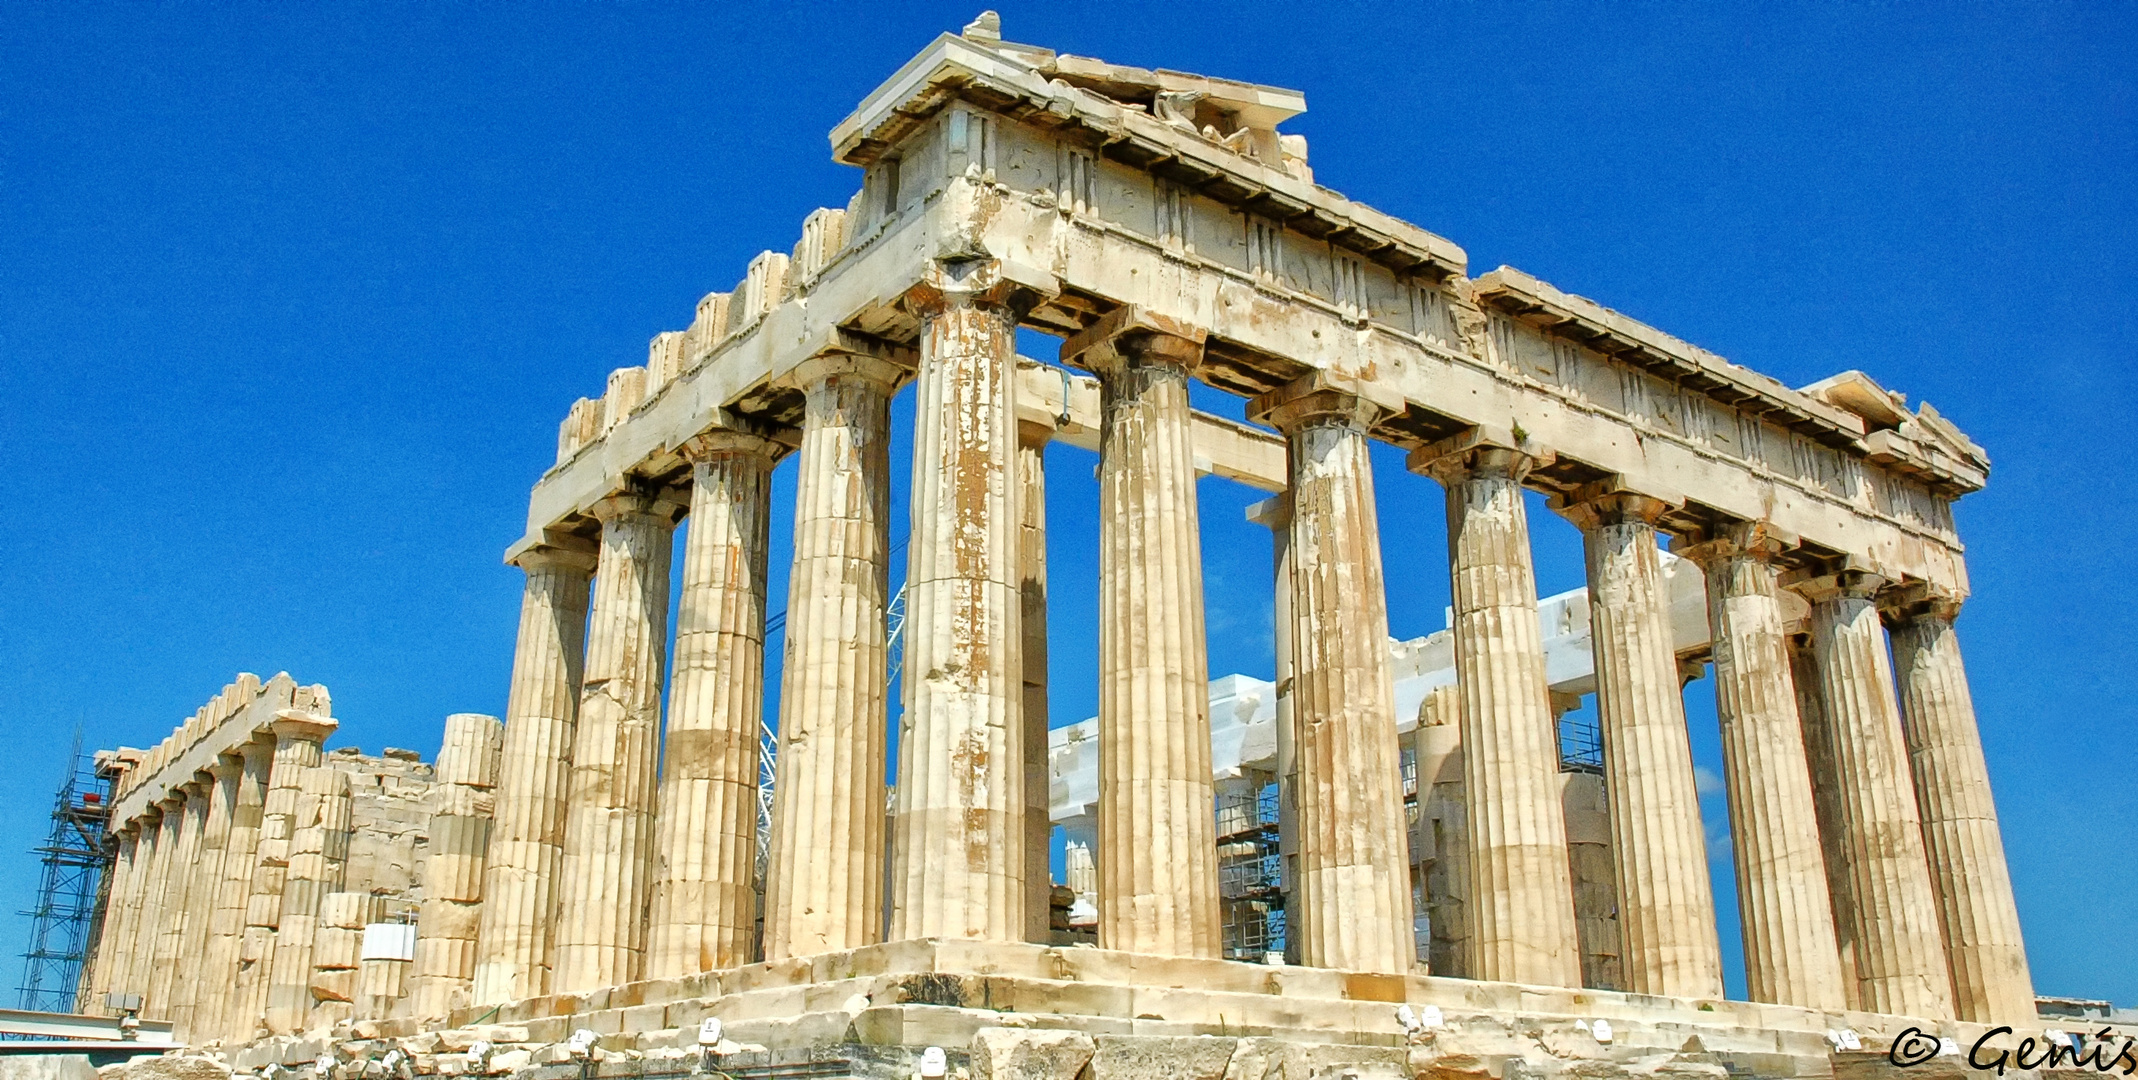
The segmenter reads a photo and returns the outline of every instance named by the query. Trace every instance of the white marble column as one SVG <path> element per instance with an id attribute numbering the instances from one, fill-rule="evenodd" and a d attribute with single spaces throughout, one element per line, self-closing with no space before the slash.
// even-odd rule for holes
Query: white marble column
<path id="1" fill-rule="evenodd" d="M 1905 737 L 1958 1018 L 1977 1023 L 2027 1023 L 2035 1019 L 2034 993 L 1979 730 L 1953 622 L 1959 601 L 1915 589 L 1890 612 L 1894 627 L 1891 636 Z"/>
<path id="2" fill-rule="evenodd" d="M 177 1019 L 179 1003 L 179 973 L 194 885 L 198 879 L 201 843 L 207 816 L 212 775 L 202 770 L 174 789 L 174 804 L 166 810 L 166 827 L 178 820 L 176 834 L 166 833 L 167 864 L 157 922 L 158 933 L 151 956 L 153 967 L 149 974 L 145 1014 Z"/>
<path id="3" fill-rule="evenodd" d="M 1099 490 L 1099 905 L 1099 947 L 1155 955 L 1218 957 L 1221 949 L 1199 519 L 1187 384 L 1202 355 L 1201 334 L 1126 307 L 1064 345 L 1064 358 L 1099 375 L 1101 391 Z"/>
<path id="4" fill-rule="evenodd" d="M 198 1020 L 202 1000 L 218 998 L 227 990 L 228 982 L 211 976 L 204 964 L 211 934 L 210 924 L 220 897 L 224 864 L 230 836 L 244 760 L 235 753 L 218 754 L 201 795 L 207 806 L 187 900 L 183 936 L 179 943 L 171 1013 L 175 1037 L 198 1042 L 210 1029 Z"/>
<path id="5" fill-rule="evenodd" d="M 499 786 L 485 872 L 484 901 L 478 924 L 476 973 L 472 993 L 475 1004 L 489 1005 L 548 994 L 571 759 L 582 683 L 589 582 L 596 560 L 593 552 L 538 546 L 516 560 L 526 577 L 501 754 Z"/>
<path id="6" fill-rule="evenodd" d="M 1792 676 L 1808 771 L 1812 779 L 1814 814 L 1819 834 L 1819 850 L 1828 885 L 1827 897 L 1842 980 L 1842 995 L 1848 1009 L 1862 1009 L 1857 973 L 1855 935 L 1856 921 L 1853 881 L 1844 824 L 1846 816 L 1843 793 L 1835 778 L 1838 773 L 1832 728 L 1827 720 L 1815 652 L 1808 632 L 1791 637 L 1790 650 Z"/>
<path id="7" fill-rule="evenodd" d="M 246 925 L 246 913 L 258 859 L 258 847 L 274 749 L 273 738 L 256 737 L 236 748 L 240 765 L 219 881 L 215 885 L 207 939 L 200 970 L 204 984 L 212 988 L 196 1000 L 192 1026 L 200 1038 L 221 1038 L 228 1032 L 230 1001 L 237 981 L 240 947 Z"/>
<path id="8" fill-rule="evenodd" d="M 600 501 L 591 511 L 603 526 L 568 796 L 552 992 L 571 993 L 628 983 L 639 977 L 643 959 L 646 910 L 650 892 L 662 691 L 664 682 L 673 531 L 681 506 L 662 495 L 619 494 Z"/>
<path id="9" fill-rule="evenodd" d="M 442 1017 L 470 1003 L 486 856 L 493 817 L 502 743 L 502 723 L 497 717 L 480 714 L 453 714 L 446 718 L 430 796 L 429 842 L 422 881 L 423 895 L 418 920 L 418 934 L 409 984 L 413 1017 Z"/>
<path id="10" fill-rule="evenodd" d="M 1781 548 L 1756 522 L 1724 527 L 1680 552 L 1700 564 L 1706 580 L 1715 691 L 1722 746 L 1748 994 L 1752 1000 L 1830 1010 L 1847 1007 L 1808 762 L 1773 557 Z"/>
<path id="11" fill-rule="evenodd" d="M 1458 441 L 1413 451 L 1410 468 L 1433 476 L 1446 487 L 1456 663 L 1460 691 L 1470 867 L 1468 972 L 1471 978 L 1566 987 L 1580 986 L 1581 968 L 1558 772 L 1557 738 L 1545 673 L 1522 480 L 1538 459 L 1520 450 Z"/>
<path id="12" fill-rule="evenodd" d="M 1939 1019 L 1952 1015 L 1951 979 L 1946 968 L 1935 893 L 1931 884 L 1920 818 L 1911 778 L 1885 633 L 1872 598 L 1887 582 L 1863 571 L 1847 570 L 1796 586 L 1813 604 L 1810 621 L 1824 717 L 1831 740 L 1854 910 L 1855 963 L 1860 1007 L 1868 1011 Z"/>
<path id="13" fill-rule="evenodd" d="M 1417 966 L 1400 760 L 1389 659 L 1386 605 L 1367 428 L 1384 410 L 1354 393 L 1313 376 L 1257 398 L 1249 410 L 1287 435 L 1291 486 L 1290 573 L 1293 756 L 1297 771 L 1299 876 L 1295 891 L 1303 919 L 1286 918 L 1288 931 L 1299 935 L 1299 960 L 1306 965 L 1404 975 Z"/>
<path id="14" fill-rule="evenodd" d="M 749 963 L 754 918 L 759 733 L 763 712 L 763 657 L 766 616 L 766 562 L 771 470 L 787 448 L 755 433 L 721 430 L 698 435 L 681 448 L 694 470 L 655 836 L 655 872 L 647 937 L 646 978 L 671 978 Z"/>
<path id="15" fill-rule="evenodd" d="M 322 903 L 327 895 L 342 890 L 351 823 L 351 785 L 349 774 L 328 766 L 305 770 L 289 848 L 289 860 L 265 1009 L 266 1026 L 273 1034 L 295 1034 L 308 1029 L 315 1001 L 309 987 L 314 973 L 314 951 Z"/>
<path id="16" fill-rule="evenodd" d="M 115 1012 L 104 1005 L 104 995 L 114 991 L 126 992 L 127 962 L 132 946 L 133 917 L 138 910 L 140 885 L 145 874 L 145 858 L 140 821 L 136 819 L 122 824 L 116 830 L 116 853 L 96 955 L 96 968 L 90 989 L 91 999 L 77 1004 L 78 1011 L 94 1010 L 100 1015 Z"/>
<path id="17" fill-rule="evenodd" d="M 1020 613 L 1019 496 L 1014 400 L 1015 334 L 1014 289 L 992 264 L 938 263 L 908 298 L 923 320 L 916 396 L 903 677 L 906 707 L 902 723 L 893 829 L 896 854 L 891 886 L 891 940 L 941 937 L 1016 942 L 1025 937 L 1024 776 Z"/>
<path id="18" fill-rule="evenodd" d="M 905 373 L 884 361 L 862 356 L 832 355 L 812 359 L 798 375 L 805 392 L 779 719 L 780 749 L 775 780 L 765 903 L 764 950 L 768 960 L 848 949 L 880 941 L 882 935 L 888 718 L 889 402 Z"/>
<path id="19" fill-rule="evenodd" d="M 140 996 L 145 1009 L 153 963 L 156 936 L 160 931 L 160 914 L 163 884 L 170 852 L 165 846 L 167 839 L 175 849 L 175 837 L 166 832 L 166 807 L 161 803 L 148 806 L 140 819 L 141 837 L 137 844 L 137 882 L 131 903 L 126 937 L 119 943 L 123 951 L 123 965 L 115 972 L 113 990 Z M 178 824 L 174 820 L 169 826 L 174 832 Z"/>
<path id="20" fill-rule="evenodd" d="M 333 719 L 293 710 L 283 710 L 271 725 L 274 746 L 245 918 L 246 926 L 240 942 L 238 974 L 224 1020 L 227 1042 L 252 1040 L 264 1027 L 284 906 L 289 902 L 290 862 L 301 815 L 309 805 L 304 793 L 307 776 L 321 768 L 323 743 L 338 726 Z"/>
<path id="21" fill-rule="evenodd" d="M 1565 507 L 1563 512 L 1584 532 L 1598 708 L 1618 904 L 1624 991 L 1687 998 L 1722 998 L 1721 958 L 1693 765 L 1656 526 L 1668 506 L 1655 498 L 1627 492 L 1601 492 Z"/>
<path id="22" fill-rule="evenodd" d="M 1047 589 L 1046 554 L 1045 449 L 1053 434 L 1052 423 L 1019 422 L 1018 473 L 1020 484 L 1020 621 L 1022 648 L 1022 708 L 1025 806 L 1024 823 L 1026 941 L 1047 945 L 1052 939 L 1051 815 L 1050 810 Z"/>

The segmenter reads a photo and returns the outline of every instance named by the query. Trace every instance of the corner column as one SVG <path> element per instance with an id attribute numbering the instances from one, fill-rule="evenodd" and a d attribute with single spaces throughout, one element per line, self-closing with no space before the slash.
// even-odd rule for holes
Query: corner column
<path id="1" fill-rule="evenodd" d="M 1748 994 L 1755 1001 L 1834 1011 L 1848 1007 L 1818 826 L 1818 819 L 1773 558 L 1782 547 L 1756 522 L 1720 528 L 1710 537 L 1680 550 L 1702 568 L 1706 582 L 1717 712 L 1719 718 Z"/>
<path id="2" fill-rule="evenodd" d="M 314 951 L 323 903 L 328 894 L 340 891 L 343 884 L 351 821 L 351 784 L 348 774 L 328 766 L 305 771 L 290 847 L 288 870 L 265 1009 L 266 1024 L 271 1034 L 295 1034 L 308 1029 L 315 1000 L 310 988 L 314 972 Z"/>
<path id="3" fill-rule="evenodd" d="M 237 757 L 240 765 L 219 881 L 215 884 L 213 909 L 209 918 L 208 937 L 200 969 L 200 980 L 212 990 L 195 1002 L 192 1027 L 200 1038 L 221 1038 L 227 1033 L 231 997 L 237 980 L 240 949 L 246 922 L 246 911 L 258 858 L 258 847 L 274 749 L 273 739 L 255 737 L 238 748 Z"/>
<path id="4" fill-rule="evenodd" d="M 105 915 L 96 948 L 95 970 L 88 986 L 89 1000 L 77 1003 L 77 1012 L 106 1011 L 102 995 L 115 990 L 123 990 L 125 959 L 131 948 L 132 913 L 138 906 L 138 890 L 143 870 L 141 863 L 141 829 L 138 821 L 126 821 L 116 831 L 116 849 L 111 882 L 105 905 Z"/>
<path id="5" fill-rule="evenodd" d="M 1099 565 L 1099 650 L 1098 943 L 1101 948 L 1156 955 L 1217 957 L 1222 952 L 1198 509 L 1188 382 L 1202 355 L 1202 333 L 1126 306 L 1063 345 L 1063 357 L 1098 374 L 1101 386 Z"/>
<path id="6" fill-rule="evenodd" d="M 446 718 L 442 745 L 436 760 L 429 832 L 430 840 L 422 883 L 423 894 L 411 977 L 412 1015 L 421 1018 L 444 1017 L 453 1009 L 466 1006 L 474 975 L 478 918 L 481 908 L 486 854 L 494 810 L 494 791 L 498 782 L 503 723 L 496 717 L 480 714 L 453 714 Z"/>
<path id="7" fill-rule="evenodd" d="M 1386 409 L 1317 375 L 1256 398 L 1249 410 L 1287 436 L 1292 517 L 1289 533 L 1293 758 L 1297 773 L 1300 875 L 1295 889 L 1304 918 L 1286 925 L 1300 936 L 1299 959 L 1305 965 L 1404 975 L 1417 961 L 1398 740 L 1388 654 L 1386 605 L 1367 429 Z"/>
<path id="8" fill-rule="evenodd" d="M 1890 597 L 1891 641 L 1900 694 L 1901 714 L 1932 883 L 1935 890 L 1958 1019 L 1981 1023 L 2020 1023 L 2034 1020 L 2035 997 L 1975 712 L 1954 627 L 1960 601 L 1916 587 Z"/>
<path id="9" fill-rule="evenodd" d="M 323 741 L 338 727 L 333 719 L 293 710 L 283 710 L 271 724 L 274 748 L 246 914 L 246 926 L 240 944 L 238 973 L 225 1016 L 226 1042 L 250 1041 L 264 1025 L 284 907 L 288 902 L 289 867 L 301 812 L 305 807 L 304 788 L 307 776 L 321 767 Z"/>
<path id="10" fill-rule="evenodd" d="M 1598 708 L 1621 936 L 1623 989 L 1636 993 L 1719 1000 L 1723 995 L 1721 960 L 1694 770 L 1656 529 L 1667 504 L 1646 495 L 1602 491 L 1562 511 L 1582 530 L 1587 563 Z"/>
<path id="11" fill-rule="evenodd" d="M 1467 905 L 1470 978 L 1569 987 L 1581 986 L 1581 954 L 1574 911 L 1558 768 L 1557 735 L 1545 672 L 1522 480 L 1541 459 L 1525 451 L 1463 439 L 1413 451 L 1409 467 L 1434 477 L 1446 488 L 1454 640 L 1461 713 L 1470 877 Z"/>
<path id="12" fill-rule="evenodd" d="M 787 448 L 754 433 L 720 430 L 698 435 L 680 448 L 694 470 L 655 836 L 655 876 L 651 894 L 645 978 L 670 978 L 749 963 L 754 921 L 760 725 L 763 713 L 766 562 L 771 470 Z"/>
<path id="13" fill-rule="evenodd" d="M 812 359 L 797 373 L 805 394 L 779 719 L 779 734 L 765 898 L 764 955 L 769 960 L 856 948 L 882 939 L 888 721 L 889 401 L 905 374 L 884 360 L 841 353 Z M 756 799 L 754 768 L 747 797 Z"/>
<path id="14" fill-rule="evenodd" d="M 130 902 L 125 936 L 114 945 L 122 950 L 113 978 L 112 991 L 142 996 L 144 1006 L 153 957 L 155 926 L 161 899 L 162 878 L 166 870 L 164 849 L 163 808 L 151 804 L 137 821 L 140 834 L 136 851 L 136 878 Z"/>
<path id="15" fill-rule="evenodd" d="M 893 940 L 934 937 L 1013 942 L 1025 937 L 1024 776 L 1020 613 L 1019 502 L 1014 384 L 1017 289 L 993 262 L 936 262 L 907 298 L 923 320 L 916 402 L 903 683 L 907 705 L 901 729 L 889 937 Z"/>
<path id="16" fill-rule="evenodd" d="M 582 678 L 589 586 L 596 559 L 592 552 L 540 546 L 517 557 L 526 577 L 501 754 L 501 765 L 477 938 L 477 962 L 472 996 L 475 1004 L 489 1005 L 548 994 L 566 806 Z"/>
<path id="17" fill-rule="evenodd" d="M 1873 600 L 1886 580 L 1860 570 L 1844 570 L 1796 586 L 1813 603 L 1810 621 L 1822 709 L 1833 756 L 1841 822 L 1841 838 L 1851 879 L 1858 1006 L 1866 1011 L 1932 1018 L 1952 1016 L 1951 981 L 1945 965 L 1936 896 L 1930 880 L 1920 817 L 1912 786 L 1885 633 Z"/>
<path id="18" fill-rule="evenodd" d="M 571 993 L 623 984 L 639 978 L 645 941 L 644 917 L 650 893 L 662 692 L 667 652 L 667 623 L 673 532 L 680 505 L 662 496 L 626 492 L 601 500 L 590 511 L 603 525 L 567 805 L 552 993 Z"/>

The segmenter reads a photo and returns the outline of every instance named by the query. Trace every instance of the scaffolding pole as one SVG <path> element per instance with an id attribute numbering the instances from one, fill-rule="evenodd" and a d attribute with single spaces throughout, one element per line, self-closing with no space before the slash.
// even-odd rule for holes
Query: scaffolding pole
<path id="1" fill-rule="evenodd" d="M 43 865 L 34 907 L 18 913 L 31 918 L 31 930 L 19 992 L 20 1008 L 31 1011 L 65 1013 L 76 1012 L 78 984 L 103 922 L 113 852 L 108 844 L 111 776 L 100 770 L 93 755 L 82 753 L 80 731 L 76 732 L 70 752 L 68 770 L 55 799 L 48 838 L 33 850 Z"/>

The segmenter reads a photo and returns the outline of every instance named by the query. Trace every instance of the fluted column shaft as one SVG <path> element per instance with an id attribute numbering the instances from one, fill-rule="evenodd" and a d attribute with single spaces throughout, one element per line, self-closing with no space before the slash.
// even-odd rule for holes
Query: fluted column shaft
<path id="1" fill-rule="evenodd" d="M 211 936 L 211 924 L 221 892 L 223 871 L 244 759 L 233 753 L 220 754 L 210 770 L 202 795 L 207 806 L 187 900 L 186 918 L 174 975 L 172 1016 L 178 1038 L 197 1040 L 210 1029 L 198 1022 L 199 1005 L 205 999 L 217 998 L 227 991 L 228 981 L 209 978 L 204 963 Z"/>
<path id="2" fill-rule="evenodd" d="M 495 813 L 485 869 L 484 901 L 479 920 L 473 1003 L 487 1005 L 548 994 L 571 761 L 581 689 L 590 576 L 596 559 L 589 553 L 539 547 L 517 559 L 526 577 L 505 726 Z"/>
<path id="3" fill-rule="evenodd" d="M 152 964 L 158 911 L 161 901 L 162 880 L 167 869 L 163 807 L 156 805 L 148 808 L 141 819 L 141 837 L 137 846 L 137 879 L 131 903 L 126 937 L 119 943 L 124 950 L 124 966 L 120 968 L 113 989 L 142 996 L 144 1007 Z"/>
<path id="4" fill-rule="evenodd" d="M 1020 601 L 1022 708 L 1024 770 L 1025 941 L 1046 945 L 1052 940 L 1051 811 L 1050 807 L 1047 590 L 1046 553 L 1045 449 L 1053 434 L 1053 425 L 1020 421 L 1017 459 L 1020 494 L 1019 558 L 1021 570 Z"/>
<path id="5" fill-rule="evenodd" d="M 158 920 L 159 933 L 154 945 L 146 1007 L 152 1014 L 177 1019 L 180 991 L 179 971 L 185 944 L 194 887 L 197 881 L 202 839 L 211 798 L 208 785 L 213 778 L 202 772 L 176 790 L 183 793 L 183 802 L 166 814 L 167 824 L 175 817 L 182 820 L 175 837 L 175 846 L 169 846 L 174 837 L 166 836 L 169 851 Z"/>
<path id="6" fill-rule="evenodd" d="M 97 947 L 95 973 L 90 987 L 91 999 L 77 1004 L 78 1011 L 110 1012 L 104 1005 L 103 995 L 113 991 L 125 991 L 126 959 L 130 952 L 134 913 L 138 910 L 139 885 L 144 875 L 141 829 L 138 822 L 129 821 L 117 832 L 117 847 L 111 884 L 107 891 L 106 912 Z"/>
<path id="7" fill-rule="evenodd" d="M 907 705 L 901 730 L 894 830 L 896 865 L 892 882 L 891 940 L 936 937 L 1018 942 L 1025 935 L 1024 778 L 1020 613 L 1019 502 L 1014 386 L 1016 318 L 994 268 L 935 265 L 910 298 L 923 320 L 916 396 L 903 686 Z"/>
<path id="8" fill-rule="evenodd" d="M 623 984 L 639 978 L 645 939 L 644 917 L 650 893 L 662 692 L 666 659 L 669 576 L 677 505 L 660 498 L 626 493 L 603 500 L 591 510 L 603 526 L 567 807 L 560 912 L 554 958 L 554 992 L 568 993 Z"/>
<path id="9" fill-rule="evenodd" d="M 322 904 L 328 894 L 340 891 L 344 878 L 351 821 L 351 785 L 348 773 L 329 767 L 307 769 L 302 782 L 291 841 L 287 875 L 265 1012 L 268 1029 L 275 1034 L 291 1034 L 307 1030 L 314 1002 L 310 989 L 314 968 L 313 958 Z"/>
<path id="10" fill-rule="evenodd" d="M 1622 945 L 1622 990 L 1689 998 L 1720 998 L 1723 993 L 1720 950 L 1691 750 L 1669 616 L 1669 599 L 1655 527 L 1666 505 L 1646 496 L 1615 491 L 1566 508 L 1567 516 L 1582 529 L 1587 563 L 1598 710 Z"/>
<path id="11" fill-rule="evenodd" d="M 249 1041 L 264 1026 L 280 937 L 283 911 L 289 900 L 290 863 L 301 812 L 317 804 L 304 798 L 306 776 L 321 768 L 322 745 L 338 725 L 329 718 L 289 710 L 279 713 L 272 726 L 274 746 L 245 918 L 246 925 L 240 944 L 238 975 L 224 1020 L 227 1041 Z M 311 935 L 307 925 L 304 936 L 308 943 Z"/>
<path id="12" fill-rule="evenodd" d="M 1791 668 L 1808 771 L 1812 778 L 1813 804 L 1819 835 L 1819 850 L 1828 885 L 1827 896 L 1842 979 L 1843 996 L 1849 1009 L 1862 1009 L 1856 962 L 1854 881 L 1843 824 L 1846 816 L 1843 793 L 1835 778 L 1838 773 L 1832 729 L 1827 721 L 1818 666 L 1809 633 L 1792 637 L 1790 645 Z"/>
<path id="13" fill-rule="evenodd" d="M 669 978 L 748 963 L 756 901 L 754 889 L 760 728 L 763 712 L 766 546 L 769 523 L 770 471 L 785 448 L 754 434 L 724 430 L 699 436 L 683 447 L 693 464 L 693 482 L 655 837 L 656 863 L 648 930 L 646 978 Z"/>
<path id="14" fill-rule="evenodd" d="M 888 714 L 889 400 L 902 374 L 887 364 L 856 355 L 813 359 L 803 373 L 806 384 L 779 718 L 779 741 L 765 901 L 764 951 L 768 960 L 848 949 L 879 941 L 882 935 Z"/>
<path id="15" fill-rule="evenodd" d="M 1912 604 L 1896 612 L 1892 641 L 1904 730 L 1933 888 L 1936 893 L 1957 1018 L 1980 1023 L 2015 1023 L 2033 1020 L 2034 993 L 1979 731 L 1953 621 L 1958 603 L 1934 599 Z"/>
<path id="16" fill-rule="evenodd" d="M 1300 841 L 1297 885 L 1304 919 L 1287 927 L 1300 935 L 1301 964 L 1370 972 L 1407 973 L 1417 964 L 1400 762 L 1387 643 L 1387 615 L 1367 428 L 1379 408 L 1345 392 L 1307 383 L 1279 389 L 1257 400 L 1253 409 L 1287 436 L 1291 490 L 1290 560 L 1293 746 Z"/>
<path id="17" fill-rule="evenodd" d="M 1412 469 L 1433 474 L 1446 488 L 1457 682 L 1460 689 L 1470 880 L 1465 914 L 1468 918 L 1468 973 L 1471 978 L 1570 987 L 1581 985 L 1580 949 L 1574 912 L 1558 768 L 1557 738 L 1545 673 L 1522 479 L 1537 460 L 1521 451 L 1488 446 L 1443 453 L 1434 447 L 1412 454 Z"/>
<path id="18" fill-rule="evenodd" d="M 1945 965 L 1935 895 L 1930 880 L 1918 808 L 1913 792 L 1885 634 L 1872 598 L 1885 581 L 1858 571 L 1847 571 L 1797 586 L 1812 601 L 1811 626 L 1824 718 L 1831 741 L 1854 911 L 1855 964 L 1860 1007 L 1868 1011 L 1937 1018 L 1951 1016 L 1951 981 Z"/>
<path id="19" fill-rule="evenodd" d="M 446 717 L 444 736 L 434 769 L 428 849 L 422 882 L 423 892 L 411 978 L 412 1016 L 445 1017 L 452 1009 L 467 1006 L 473 980 L 486 857 L 499 774 L 503 723 L 498 718 L 481 714 L 454 714 Z"/>
<path id="20" fill-rule="evenodd" d="M 1145 954 L 1216 957 L 1221 950 L 1200 536 L 1188 382 L 1201 357 L 1200 340 L 1165 334 L 1129 334 L 1083 348 L 1075 359 L 1100 375 L 1102 412 L 1099 473 L 1098 946 Z M 1065 345 L 1066 356 L 1084 339 Z"/>
<path id="21" fill-rule="evenodd" d="M 206 989 L 196 997 L 191 1026 L 198 1039 L 221 1038 L 228 1032 L 230 1004 L 237 978 L 241 943 L 258 855 L 258 847 L 274 747 L 272 739 L 254 738 L 237 749 L 238 767 L 221 870 L 213 890 L 214 899 L 208 922 L 208 935 L 200 967 L 200 977 Z"/>
<path id="22" fill-rule="evenodd" d="M 1755 1001 L 1833 1010 L 1847 1007 L 1846 983 L 1840 963 L 1812 784 L 1772 555 L 1777 547 L 1755 525 L 1738 526 L 1684 552 L 1699 563 L 1705 573 L 1717 712 L 1719 719 L 1748 995 Z"/>

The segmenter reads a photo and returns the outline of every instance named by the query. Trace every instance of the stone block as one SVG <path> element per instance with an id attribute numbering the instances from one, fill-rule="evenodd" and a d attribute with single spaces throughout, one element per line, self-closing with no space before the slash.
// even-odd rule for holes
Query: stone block
<path id="1" fill-rule="evenodd" d="M 1077 1077 L 1091 1061 L 1095 1047 L 1091 1037 L 1077 1031 L 1007 1028 L 983 1028 L 974 1036 L 969 1052 L 972 1080 L 1053 1080 Z"/>
<path id="2" fill-rule="evenodd" d="M 1239 1040 L 1216 1036 L 1168 1037 L 1108 1036 L 1096 1037 L 1091 1062 L 1091 1080 L 1223 1080 L 1228 1065 Z"/>

